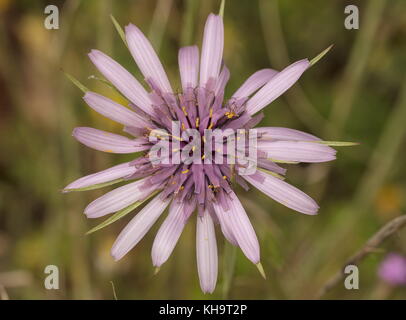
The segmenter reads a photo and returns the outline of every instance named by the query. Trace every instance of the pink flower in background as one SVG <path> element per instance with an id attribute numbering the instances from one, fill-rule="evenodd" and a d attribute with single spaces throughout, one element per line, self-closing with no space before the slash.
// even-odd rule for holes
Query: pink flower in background
<path id="1" fill-rule="evenodd" d="M 110 252 L 115 260 L 120 260 L 140 241 L 168 207 L 168 213 L 155 238 L 152 248 L 152 264 L 158 268 L 169 258 L 192 212 L 197 212 L 196 227 L 196 248 L 198 272 L 202 291 L 209 294 L 215 289 L 218 265 L 215 225 L 218 224 L 223 234 L 230 243 L 241 248 L 246 257 L 260 268 L 260 249 L 257 237 L 243 206 L 233 189 L 235 183 L 248 190 L 250 184 L 276 201 L 296 211 L 310 215 L 316 214 L 319 208 L 315 201 L 306 194 L 284 181 L 286 170 L 279 163 L 320 162 L 334 160 L 336 151 L 312 135 L 292 129 L 277 127 L 257 127 L 257 169 L 249 175 L 240 175 L 237 169 L 245 165 L 207 163 L 153 164 L 149 158 L 149 150 L 156 144 L 149 139 L 154 130 L 163 129 L 170 133 L 155 140 L 166 140 L 173 144 L 179 139 L 172 131 L 173 120 L 180 123 L 182 132 L 188 129 L 197 129 L 203 139 L 204 129 L 253 129 L 261 120 L 264 115 L 258 113 L 292 86 L 310 65 L 308 59 L 297 61 L 279 72 L 271 69 L 262 69 L 250 76 L 228 100 L 224 100 L 224 90 L 231 74 L 223 62 L 224 31 L 222 17 L 210 13 L 205 26 L 201 55 L 197 46 L 181 47 L 178 58 L 182 89 L 180 94 L 173 90 L 162 65 L 150 43 L 139 29 L 130 23 L 125 29 L 126 43 L 148 86 L 148 91 L 123 67 L 105 54 L 93 49 L 88 56 L 103 75 L 129 102 L 128 108 L 94 92 L 86 92 L 84 99 L 89 106 L 101 114 L 123 125 L 125 130 L 132 138 L 82 126 L 73 130 L 73 136 L 83 144 L 97 150 L 115 153 L 145 152 L 134 160 L 79 179 L 68 185 L 63 191 L 74 191 L 125 180 L 129 183 L 105 194 L 88 205 L 84 211 L 88 218 L 97 218 L 117 212 L 123 215 L 145 200 L 151 198 L 150 202 L 132 219 L 119 235 Z M 184 148 L 187 141 L 182 135 L 180 149 Z"/>
<path id="2" fill-rule="evenodd" d="M 406 257 L 395 253 L 389 253 L 382 262 L 379 267 L 378 274 L 381 279 L 387 283 L 391 285 L 397 286 L 406 285 Z"/>

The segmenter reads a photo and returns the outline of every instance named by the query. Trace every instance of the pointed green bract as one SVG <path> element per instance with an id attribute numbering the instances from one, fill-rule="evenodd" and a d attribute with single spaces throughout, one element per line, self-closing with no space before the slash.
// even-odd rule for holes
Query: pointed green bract
<path id="1" fill-rule="evenodd" d="M 113 215 L 111 216 L 100 224 L 86 232 L 86 236 L 105 227 L 111 224 L 120 219 L 138 207 L 146 201 L 153 196 L 158 193 L 158 189 L 156 191 L 152 193 L 142 201 L 138 201 L 123 209 L 117 212 Z"/>
<path id="2" fill-rule="evenodd" d="M 94 75 L 91 75 L 87 78 L 89 79 L 96 80 L 108 86 L 113 89 L 115 89 L 113 85 L 108 81 L 104 79 L 98 77 Z"/>
<path id="3" fill-rule="evenodd" d="M 259 263 L 256 264 L 256 266 L 258 269 L 258 270 L 263 278 L 266 279 L 266 275 L 265 273 L 262 265 L 260 261 Z"/>
<path id="4" fill-rule="evenodd" d="M 279 174 L 263 168 L 256 168 L 259 170 L 269 174 L 279 179 L 284 180 L 285 180 L 285 177 Z"/>
<path id="5" fill-rule="evenodd" d="M 89 91 L 90 90 L 79 81 L 74 77 L 71 75 L 67 73 L 62 70 L 62 71 L 69 80 L 82 91 L 85 93 Z"/>
<path id="6" fill-rule="evenodd" d="M 310 66 L 312 66 L 318 62 L 320 60 L 330 51 L 333 46 L 334 45 L 330 45 L 328 48 L 321 52 L 321 53 L 311 60 L 310 61 Z"/>
<path id="7" fill-rule="evenodd" d="M 300 162 L 292 161 L 288 161 L 280 160 L 271 158 L 267 159 L 269 160 L 276 163 L 287 164 L 297 164 Z"/>
<path id="8" fill-rule="evenodd" d="M 128 99 L 118 90 L 108 81 L 105 79 L 98 77 L 94 75 L 91 75 L 87 78 L 89 79 L 96 80 L 106 85 L 110 88 L 114 90 L 120 97 L 128 103 Z"/>
<path id="9" fill-rule="evenodd" d="M 127 44 L 125 34 L 123 30 L 120 25 L 114 17 L 113 15 L 110 15 L 110 17 L 116 29 L 125 45 L 127 46 Z"/>
<path id="10" fill-rule="evenodd" d="M 107 186 L 121 182 L 125 180 L 123 178 L 119 178 L 111 181 L 93 185 L 86 187 L 80 188 L 64 189 L 61 191 L 65 193 L 67 192 L 80 191 L 84 191 L 93 190 Z"/>
<path id="11" fill-rule="evenodd" d="M 225 0 L 222 0 L 221 3 L 219 13 L 219 14 L 223 19 L 224 15 L 225 1 Z"/>
<path id="12" fill-rule="evenodd" d="M 330 146 L 342 147 L 351 146 L 355 146 L 360 144 L 356 142 L 334 141 L 307 141 L 305 142 L 310 142 L 322 144 Z"/>

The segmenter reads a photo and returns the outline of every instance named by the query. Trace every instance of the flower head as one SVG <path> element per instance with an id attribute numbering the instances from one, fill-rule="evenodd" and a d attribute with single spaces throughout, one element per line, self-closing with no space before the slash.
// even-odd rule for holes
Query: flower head
<path id="1" fill-rule="evenodd" d="M 381 279 L 387 283 L 394 286 L 399 286 L 406 285 L 406 257 L 395 253 L 389 253 L 385 258 L 379 267 L 378 274 Z"/>
<path id="2" fill-rule="evenodd" d="M 218 263 L 215 224 L 219 225 L 226 239 L 240 248 L 249 260 L 258 265 L 260 261 L 260 250 L 257 237 L 243 206 L 234 191 L 234 183 L 248 190 L 250 184 L 278 202 L 296 211 L 311 215 L 316 214 L 319 208 L 315 201 L 298 189 L 283 181 L 286 171 L 279 163 L 320 162 L 334 160 L 336 152 L 315 136 L 292 129 L 277 127 L 259 127 L 253 130 L 263 117 L 260 111 L 290 88 L 311 64 L 307 59 L 297 61 L 279 72 L 271 69 L 260 70 L 251 75 L 229 99 L 224 99 L 224 90 L 231 73 L 223 62 L 224 31 L 222 17 L 210 13 L 205 26 L 201 55 L 197 46 L 180 48 L 178 59 L 182 88 L 179 93 L 173 90 L 162 65 L 149 41 L 137 27 L 130 24 L 125 29 L 126 43 L 148 86 L 148 91 L 123 67 L 105 54 L 93 49 L 88 56 L 103 75 L 129 102 L 130 109 L 94 92 L 86 92 L 84 99 L 89 106 L 101 114 L 123 125 L 125 130 L 132 138 L 91 128 L 76 128 L 73 132 L 74 137 L 87 146 L 97 150 L 115 153 L 144 153 L 134 160 L 82 178 L 66 186 L 65 191 L 78 190 L 125 180 L 127 184 L 105 194 L 88 205 L 84 211 L 88 218 L 95 218 L 118 212 L 120 216 L 130 211 L 147 199 L 152 199 L 128 224 L 118 237 L 111 251 L 113 258 L 119 260 L 138 243 L 167 208 L 169 212 L 155 238 L 152 249 L 152 258 L 154 266 L 159 268 L 169 257 L 177 242 L 187 221 L 193 212 L 197 212 L 196 243 L 198 272 L 203 292 L 212 292 L 216 284 Z M 213 144 L 207 139 L 206 132 L 217 130 L 224 135 Z"/>

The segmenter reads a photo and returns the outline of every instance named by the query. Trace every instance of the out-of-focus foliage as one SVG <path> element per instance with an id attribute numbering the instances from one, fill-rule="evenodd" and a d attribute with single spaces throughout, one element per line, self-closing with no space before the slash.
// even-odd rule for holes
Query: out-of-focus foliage
<path id="1" fill-rule="evenodd" d="M 296 213 L 276 203 L 254 190 L 239 193 L 255 226 L 261 245 L 262 264 L 269 277 L 264 282 L 254 266 L 238 250 L 234 259 L 219 232 L 220 273 L 217 288 L 213 295 L 205 296 L 200 292 L 195 261 L 195 219 L 191 219 L 172 256 L 154 277 L 150 253 L 153 238 L 162 218 L 137 247 L 120 262 L 115 263 L 108 253 L 112 243 L 131 215 L 96 233 L 86 236 L 85 232 L 101 222 L 88 220 L 81 213 L 87 203 L 103 193 L 104 189 L 83 193 L 61 194 L 60 190 L 74 179 L 129 159 L 130 155 L 112 155 L 91 150 L 74 141 L 70 133 L 75 126 L 91 126 L 119 133 L 122 128 L 89 109 L 81 98 L 83 94 L 67 80 L 61 69 L 73 75 L 89 88 L 120 101 L 120 97 L 104 84 L 87 77 L 98 74 L 86 54 L 94 47 L 114 57 L 141 79 L 139 71 L 108 17 L 112 13 L 122 26 L 132 22 L 141 28 L 153 42 L 175 87 L 179 87 L 176 52 L 180 46 L 196 43 L 200 46 L 205 18 L 209 13 L 218 11 L 220 2 L 216 0 L 85 0 L 52 1 L 60 10 L 60 30 L 44 29 L 44 9 L 48 1 L 0 0 L 0 284 L 11 299 L 113 299 L 112 280 L 119 299 L 176 298 L 256 298 L 260 299 L 289 298 L 314 298 L 321 287 L 363 243 L 387 221 L 405 212 L 406 151 L 404 147 L 406 110 L 405 83 L 406 22 L 404 15 L 406 4 L 404 0 L 303 1 L 289 0 L 228 0 L 225 11 L 225 46 L 224 59 L 232 73 L 227 92 L 231 93 L 255 70 L 266 67 L 280 69 L 291 62 L 305 57 L 312 58 L 332 43 L 335 47 L 302 77 L 298 85 L 267 108 L 262 125 L 285 126 L 310 132 L 329 140 L 359 141 L 361 146 L 339 149 L 337 161 L 325 164 L 289 166 L 288 180 L 318 200 L 321 207 L 319 216 L 307 216 Z M 376 274 L 377 266 L 387 251 L 406 252 L 406 231 L 400 231 L 360 264 L 360 289 L 348 291 L 340 284 L 324 297 L 337 299 L 406 298 L 406 288 L 383 288 Z M 43 284 L 46 265 L 58 265 L 61 276 L 60 290 L 46 290 Z M 360 12 L 360 30 L 344 29 L 344 9 L 347 4 L 357 5 Z"/>

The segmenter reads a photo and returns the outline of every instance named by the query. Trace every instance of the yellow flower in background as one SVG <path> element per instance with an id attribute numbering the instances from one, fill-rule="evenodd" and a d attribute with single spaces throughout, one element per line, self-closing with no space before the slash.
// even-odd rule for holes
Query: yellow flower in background
<path id="1" fill-rule="evenodd" d="M 402 201 L 403 197 L 402 194 L 404 193 L 402 189 L 399 185 L 389 184 L 383 186 L 378 192 L 375 202 L 379 217 L 385 220 L 392 218 L 398 215 L 402 205 Z"/>

